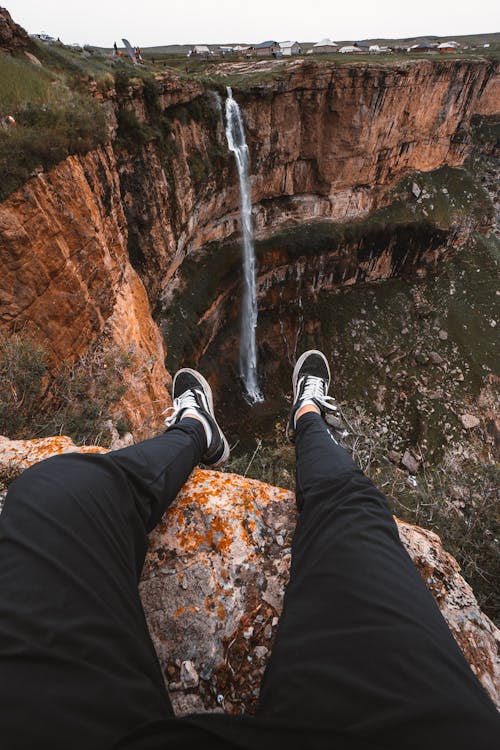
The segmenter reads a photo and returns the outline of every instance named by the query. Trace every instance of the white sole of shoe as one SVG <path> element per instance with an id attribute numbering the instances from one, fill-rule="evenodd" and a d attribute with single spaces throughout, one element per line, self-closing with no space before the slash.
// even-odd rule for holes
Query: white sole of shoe
<path id="1" fill-rule="evenodd" d="M 209 465 L 213 468 L 217 468 L 226 463 L 229 458 L 230 452 L 230 448 L 225 436 L 216 419 L 214 413 L 213 397 L 211 387 L 205 378 L 197 371 L 191 368 L 182 368 L 174 377 L 172 388 L 175 391 L 175 381 L 179 372 L 187 372 L 197 379 L 201 384 L 206 395 L 210 410 L 211 415 L 218 428 L 223 440 L 224 448 L 221 458 L 215 463 Z"/>
<path id="2" fill-rule="evenodd" d="M 301 367 L 304 362 L 311 354 L 315 354 L 321 356 L 326 366 L 328 374 L 328 387 L 330 383 L 331 377 L 329 364 L 325 356 L 322 351 L 316 350 L 308 350 L 301 355 L 298 360 L 294 368 L 292 377 L 293 393 L 293 402 L 295 403 L 297 392 L 297 387 L 299 372 Z"/>

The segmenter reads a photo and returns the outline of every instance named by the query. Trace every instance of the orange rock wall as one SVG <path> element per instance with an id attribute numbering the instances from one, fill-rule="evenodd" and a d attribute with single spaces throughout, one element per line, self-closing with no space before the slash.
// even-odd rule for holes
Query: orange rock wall
<path id="1" fill-rule="evenodd" d="M 167 379 L 163 364 L 164 350 L 162 338 L 152 319 L 147 295 L 143 284 L 129 262 L 126 243 L 127 231 L 112 147 L 106 147 L 82 157 L 70 157 L 49 173 L 36 176 L 0 206 L 0 324 L 4 330 L 22 330 L 44 345 L 50 353 L 53 370 L 65 359 L 72 361 L 98 339 L 132 353 L 132 377 L 121 409 L 134 426 L 137 436 L 145 436 L 160 427 L 159 415 L 168 398 L 165 386 Z"/>
<path id="2" fill-rule="evenodd" d="M 54 367 L 64 358 L 73 359 L 101 338 L 133 349 L 137 364 L 125 400 L 136 438 L 158 430 L 166 398 L 163 342 L 151 315 L 175 287 L 175 271 L 186 257 L 210 241 L 226 239 L 238 231 L 239 194 L 235 164 L 226 147 L 221 98 L 214 92 L 204 94 L 199 84 L 169 77 L 162 81 L 162 102 L 171 125 L 167 151 L 149 145 L 131 151 L 103 147 L 82 157 L 71 156 L 47 174 L 40 172 L 0 206 L 0 328 L 10 331 L 24 327 L 50 349 Z M 469 150 L 468 125 L 474 112 L 489 113 L 498 108 L 498 75 L 493 62 L 424 61 L 393 66 L 301 63 L 276 79 L 233 92 L 242 109 L 251 156 L 251 175 L 256 232 L 263 237 L 283 226 L 319 218 L 341 221 L 362 215 L 389 201 L 388 191 L 406 172 L 462 164 Z M 119 106 L 134 107 L 141 118 L 148 117 L 140 89 L 132 87 Z"/>

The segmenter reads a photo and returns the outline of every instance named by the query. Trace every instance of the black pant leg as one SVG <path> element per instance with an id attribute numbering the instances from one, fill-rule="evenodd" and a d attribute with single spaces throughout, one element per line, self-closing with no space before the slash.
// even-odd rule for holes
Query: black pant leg
<path id="1" fill-rule="evenodd" d="M 0 743 L 5 750 L 69 750 L 102 750 L 141 723 L 161 719 L 173 715 L 136 587 L 147 548 L 147 532 L 154 526 L 200 459 L 204 440 L 203 427 L 195 420 L 186 420 L 162 436 L 107 455 L 72 454 L 54 457 L 33 466 L 11 485 L 0 521 Z"/>
<path id="2" fill-rule="evenodd" d="M 496 710 L 467 663 L 421 577 L 399 540 L 397 528 L 384 498 L 333 439 L 319 415 L 308 413 L 299 420 L 297 434 L 297 500 L 301 511 L 293 543 L 291 575 L 274 649 L 262 686 L 259 715 L 267 717 L 304 717 L 385 745 L 407 748 L 440 747 L 493 749 L 499 742 L 499 722 Z"/>

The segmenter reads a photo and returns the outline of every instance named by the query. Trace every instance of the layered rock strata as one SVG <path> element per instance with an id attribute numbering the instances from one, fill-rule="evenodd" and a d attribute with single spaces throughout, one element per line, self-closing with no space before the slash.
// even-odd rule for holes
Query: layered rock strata
<path id="1" fill-rule="evenodd" d="M 283 601 L 283 593 L 288 579 L 291 554 L 290 548 L 296 517 L 294 496 L 291 492 L 229 473 L 195 470 L 151 538 L 140 590 L 149 626 L 175 710 L 179 713 L 213 709 L 217 704 L 229 713 L 254 708 L 261 677 L 270 652 Z M 430 531 L 398 521 L 401 539 L 432 593 L 451 630 L 472 668 L 493 700 L 498 701 L 499 674 L 497 652 L 500 633 L 480 610 L 470 587 L 461 576 L 458 564 L 442 547 L 438 536 Z M 0 438 L 0 468 L 12 476 L 49 455 L 75 450 L 98 451 L 103 449 L 88 447 L 80 449 L 65 438 L 19 441 Z"/>
<path id="2" fill-rule="evenodd" d="M 63 358 L 71 361 L 104 336 L 112 344 L 133 346 L 137 365 L 125 398 L 127 416 L 139 438 L 161 427 L 161 413 L 167 401 L 163 346 L 152 315 L 168 302 L 177 283 L 174 275 L 188 255 L 195 256 L 207 243 L 237 236 L 239 203 L 236 170 L 225 143 L 220 96 L 215 92 L 204 92 L 200 84 L 159 75 L 161 122 L 157 110 L 148 106 L 140 81 L 110 99 L 116 111 L 132 108 L 142 120 L 163 129 L 163 140 L 139 146 L 118 129 L 115 147 L 107 146 L 83 156 L 71 156 L 47 174 L 40 171 L 0 206 L 0 327 L 5 331 L 26 329 L 50 350 L 54 370 Z M 254 219 L 258 237 L 268 236 L 282 227 L 319 219 L 337 223 L 362 216 L 392 200 L 388 191 L 407 172 L 462 164 L 470 148 L 469 125 L 474 112 L 489 113 L 497 108 L 498 76 L 495 64 L 485 61 L 425 61 L 389 67 L 303 63 L 283 69 L 275 79 L 234 90 L 243 112 L 251 155 Z"/>

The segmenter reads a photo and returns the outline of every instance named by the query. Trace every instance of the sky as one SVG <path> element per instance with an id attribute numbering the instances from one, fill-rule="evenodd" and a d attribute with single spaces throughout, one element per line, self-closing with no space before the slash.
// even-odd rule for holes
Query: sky
<path id="1" fill-rule="evenodd" d="M 500 31 L 500 2 L 496 0 L 479 0 L 467 3 L 454 0 L 420 0 L 403 4 L 400 0 L 359 0 L 343 3 L 341 8 L 332 0 L 248 0 L 239 3 L 234 0 L 175 0 L 83 0 L 79 2 L 55 0 L 0 0 L 10 12 L 14 20 L 31 33 L 45 32 L 67 44 L 76 43 L 111 47 L 115 39 L 120 46 L 122 37 L 128 38 L 132 44 L 144 47 L 167 44 L 221 43 L 240 42 L 256 43 L 270 39 L 277 41 L 293 40 L 314 42 L 326 37 L 336 40 L 359 40 L 373 38 L 400 38 L 431 35 L 452 37 L 464 34 L 489 33 Z"/>

